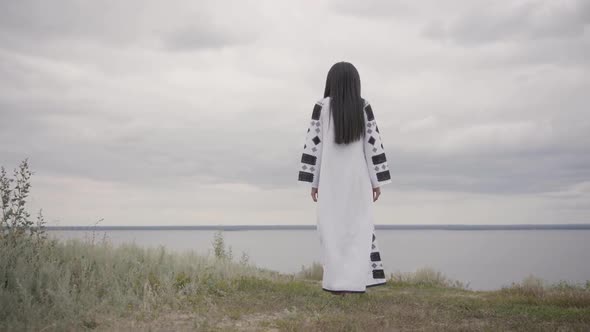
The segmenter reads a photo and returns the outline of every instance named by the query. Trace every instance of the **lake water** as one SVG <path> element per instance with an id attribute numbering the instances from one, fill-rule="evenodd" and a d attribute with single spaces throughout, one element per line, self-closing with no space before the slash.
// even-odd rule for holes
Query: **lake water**
<path id="1" fill-rule="evenodd" d="M 412 272 L 419 268 L 430 267 L 442 272 L 448 277 L 468 283 L 470 288 L 476 290 L 497 289 L 512 282 L 518 282 L 532 274 L 549 282 L 566 281 L 580 283 L 590 280 L 590 230 L 494 230 L 490 231 L 418 230 L 375 230 L 386 274 L 397 271 Z M 226 246 L 231 246 L 236 261 L 244 251 L 249 255 L 250 262 L 259 266 L 287 273 L 298 272 L 303 264 L 307 266 L 315 261 L 319 263 L 319 238 L 316 230 L 249 230 L 245 231 L 223 231 Z M 133 242 L 141 246 L 163 246 L 174 251 L 194 250 L 199 253 L 212 255 L 212 241 L 216 231 L 200 230 L 105 230 L 94 233 L 99 239 L 104 235 L 114 244 Z M 73 238 L 84 238 L 92 235 L 89 231 L 73 231 L 51 230 L 49 234 L 60 239 Z"/>

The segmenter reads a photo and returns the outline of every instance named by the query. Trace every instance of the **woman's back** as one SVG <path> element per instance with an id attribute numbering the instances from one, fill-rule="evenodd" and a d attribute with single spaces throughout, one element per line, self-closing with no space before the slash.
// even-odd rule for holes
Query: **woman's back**
<path id="1" fill-rule="evenodd" d="M 335 142 L 334 121 L 334 112 L 331 112 L 330 105 L 330 96 L 320 100 L 323 104 L 321 119 L 321 124 L 324 129 L 323 134 L 323 138 L 324 144 L 321 158 L 322 162 L 320 173 L 320 184 L 324 183 L 323 190 L 330 189 L 328 186 L 338 182 L 342 182 L 337 189 L 341 190 L 345 188 L 352 190 L 360 190 L 371 185 L 367 169 L 364 151 L 364 146 L 362 138 L 353 142 L 346 144 L 338 144 Z"/>

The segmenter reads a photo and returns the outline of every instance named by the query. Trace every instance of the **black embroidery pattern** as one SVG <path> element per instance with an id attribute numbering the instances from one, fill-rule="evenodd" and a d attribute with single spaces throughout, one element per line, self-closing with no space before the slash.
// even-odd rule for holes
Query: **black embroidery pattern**
<path id="1" fill-rule="evenodd" d="M 372 275 L 373 279 L 385 279 L 385 277 L 380 255 L 379 250 L 377 247 L 376 237 L 373 231 L 372 237 L 372 241 L 370 257 L 370 263 Z M 367 287 L 372 286 L 378 284 L 370 284 L 372 285 L 367 285 Z M 378 280 L 379 284 L 381 284 L 382 280 Z"/>
<path id="2" fill-rule="evenodd" d="M 381 154 L 373 156 L 372 157 L 372 161 L 374 165 L 377 165 L 386 162 L 386 157 L 385 153 L 381 153 Z"/>
<path id="3" fill-rule="evenodd" d="M 365 107 L 365 111 L 367 115 L 367 120 L 369 121 L 373 121 L 374 119 L 374 115 L 370 104 Z"/>
<path id="4" fill-rule="evenodd" d="M 312 119 L 315 120 L 319 120 L 322 108 L 322 106 L 317 104 L 315 104 L 312 114 Z"/>
<path id="5" fill-rule="evenodd" d="M 319 172 L 321 160 L 321 152 L 322 146 L 320 145 L 322 128 L 320 120 L 323 106 L 321 102 L 316 102 L 313 109 L 307 130 L 306 139 L 303 149 L 304 150 L 301 156 L 301 160 L 298 177 L 299 181 L 309 182 L 313 183 L 319 181 Z"/>
<path id="6" fill-rule="evenodd" d="M 364 109 L 366 116 L 366 130 L 365 132 L 367 137 L 365 143 L 365 148 L 366 158 L 370 155 L 373 165 L 369 169 L 371 176 L 372 182 L 383 182 L 391 179 L 389 168 L 387 164 L 387 160 L 380 134 L 380 130 L 375 120 L 374 112 L 373 112 L 372 107 L 366 100 Z"/>
<path id="7" fill-rule="evenodd" d="M 383 171 L 376 174 L 377 176 L 377 180 L 381 182 L 381 181 L 385 181 L 390 179 L 390 174 L 389 170 L 385 170 L 387 171 Z"/>
<path id="8" fill-rule="evenodd" d="M 373 252 L 370 254 L 370 258 L 372 262 L 379 261 L 381 260 L 380 255 L 380 253 L 378 252 Z"/>
<path id="9" fill-rule="evenodd" d="M 298 180 L 300 181 L 309 182 L 313 182 L 314 174 L 312 173 L 301 171 L 299 171 L 299 173 Z"/>
<path id="10" fill-rule="evenodd" d="M 302 155 L 301 162 L 307 164 L 312 165 L 316 165 L 316 161 L 317 157 L 309 154 L 303 153 Z"/>
<path id="11" fill-rule="evenodd" d="M 373 270 L 372 272 L 373 278 L 378 279 L 384 279 L 385 277 L 384 271 L 383 269 L 379 269 L 377 270 Z"/>

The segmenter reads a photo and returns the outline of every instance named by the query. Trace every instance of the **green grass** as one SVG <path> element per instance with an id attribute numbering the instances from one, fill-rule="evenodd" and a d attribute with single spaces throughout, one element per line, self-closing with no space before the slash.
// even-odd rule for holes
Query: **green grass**
<path id="1" fill-rule="evenodd" d="M 41 330 L 45 331 L 84 330 L 114 331 L 140 330 L 267 331 L 372 331 L 407 330 L 458 331 L 538 330 L 582 331 L 590 329 L 590 286 L 562 283 L 547 286 L 532 276 L 519 283 L 494 291 L 471 291 L 464 285 L 428 268 L 411 273 L 391 275 L 387 285 L 369 288 L 367 293 L 339 297 L 321 290 L 321 265 L 316 263 L 292 276 L 254 267 L 246 262 L 237 263 L 227 258 L 204 257 L 191 252 L 181 254 L 169 252 L 163 248 L 141 248 L 135 245 L 113 246 L 105 241 L 40 241 L 24 238 L 15 243 L 0 239 L 0 331 Z"/>

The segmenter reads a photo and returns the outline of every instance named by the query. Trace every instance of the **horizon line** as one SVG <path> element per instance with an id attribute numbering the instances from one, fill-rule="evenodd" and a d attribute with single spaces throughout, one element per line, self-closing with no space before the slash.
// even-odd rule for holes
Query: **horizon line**
<path id="1" fill-rule="evenodd" d="M 234 230 L 308 230 L 317 228 L 316 224 L 272 224 L 262 225 L 258 224 L 244 225 L 231 225 L 212 224 L 208 225 L 95 225 L 91 226 L 83 225 L 73 225 L 69 226 L 47 225 L 44 227 L 48 230 L 225 230 L 229 231 Z M 570 223 L 568 224 L 374 224 L 375 229 L 419 230 L 527 230 L 540 229 L 555 230 L 590 229 L 590 223 Z"/>

